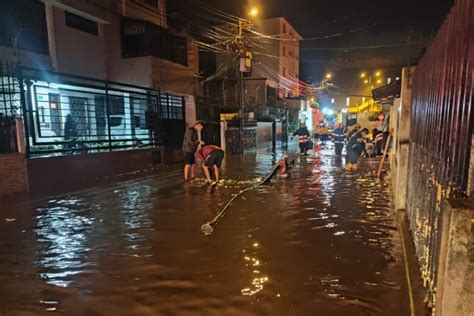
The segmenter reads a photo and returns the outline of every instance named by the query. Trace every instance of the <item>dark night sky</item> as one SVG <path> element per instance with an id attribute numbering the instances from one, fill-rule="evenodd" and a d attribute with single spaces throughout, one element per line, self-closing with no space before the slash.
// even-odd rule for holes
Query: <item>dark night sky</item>
<path id="1" fill-rule="evenodd" d="M 301 79 L 306 80 L 310 77 L 317 79 L 323 72 L 332 67 L 341 67 L 341 62 L 330 64 L 336 60 L 351 64 L 361 59 L 402 54 L 397 48 L 383 49 L 350 50 L 346 51 L 320 49 L 388 44 L 414 42 L 427 39 L 434 35 L 447 15 L 452 4 L 453 0 L 249 0 L 245 1 L 201 0 L 200 1 L 227 12 L 238 15 L 243 16 L 247 5 L 251 3 L 256 3 L 260 6 L 265 17 L 284 16 L 304 38 L 317 37 L 341 32 L 343 35 L 329 39 L 302 42 L 301 61 Z M 413 47 L 414 51 L 421 51 L 422 45 Z M 182 0 L 172 0 L 176 6 Z M 316 47 L 317 51 L 307 49 Z"/>

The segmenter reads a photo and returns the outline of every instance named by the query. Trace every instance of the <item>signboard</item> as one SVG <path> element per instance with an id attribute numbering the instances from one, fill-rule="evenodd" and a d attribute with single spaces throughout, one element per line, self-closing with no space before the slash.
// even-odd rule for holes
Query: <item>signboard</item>
<path id="1" fill-rule="evenodd" d="M 238 113 L 221 113 L 220 116 L 220 120 L 223 121 L 228 121 L 234 119 L 232 118 L 238 117 Z"/>

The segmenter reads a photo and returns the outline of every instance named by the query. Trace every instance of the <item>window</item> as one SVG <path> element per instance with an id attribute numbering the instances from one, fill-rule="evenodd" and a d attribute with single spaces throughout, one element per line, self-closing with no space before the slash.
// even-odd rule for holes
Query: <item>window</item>
<path id="1" fill-rule="evenodd" d="M 286 69 L 287 68 L 283 67 L 283 77 L 286 77 Z"/>
<path id="2" fill-rule="evenodd" d="M 0 2 L 0 46 L 10 47 L 14 48 L 15 44 L 15 37 L 17 40 L 17 49 L 24 50 L 45 55 L 49 54 L 47 28 L 45 7 L 43 3 L 39 1 L 24 0 L 6 1 L 4 0 Z"/>
<path id="3" fill-rule="evenodd" d="M 94 35 L 98 36 L 98 23 L 66 11 L 65 14 L 65 19 L 66 25 L 72 28 Z"/>
<path id="4" fill-rule="evenodd" d="M 286 34 L 286 24 L 283 24 L 283 34 Z"/>
<path id="5" fill-rule="evenodd" d="M 286 56 L 286 47 L 287 46 L 283 45 L 282 55 L 283 57 Z"/>

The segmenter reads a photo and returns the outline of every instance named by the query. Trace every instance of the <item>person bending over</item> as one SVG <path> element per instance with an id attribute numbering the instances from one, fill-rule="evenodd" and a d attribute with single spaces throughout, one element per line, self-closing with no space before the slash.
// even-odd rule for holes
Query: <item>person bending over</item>
<path id="1" fill-rule="evenodd" d="M 206 178 L 207 185 L 212 183 L 211 173 L 214 175 L 216 183 L 219 183 L 220 177 L 220 169 L 222 161 L 224 157 L 224 151 L 220 147 L 212 145 L 207 145 L 201 147 L 197 154 L 198 159 L 201 161 L 202 165 Z"/>

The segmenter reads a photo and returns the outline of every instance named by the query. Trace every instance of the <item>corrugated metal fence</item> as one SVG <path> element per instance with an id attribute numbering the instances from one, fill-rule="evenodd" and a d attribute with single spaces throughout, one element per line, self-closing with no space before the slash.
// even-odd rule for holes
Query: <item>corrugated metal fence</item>
<path id="1" fill-rule="evenodd" d="M 442 27 L 417 68 L 413 84 L 410 158 L 407 209 L 423 280 L 433 306 L 436 291 L 440 236 L 440 203 L 443 198 L 466 196 L 467 192 L 470 152 L 474 120 L 472 108 L 473 89 L 474 35 L 474 0 L 457 0 Z"/>

